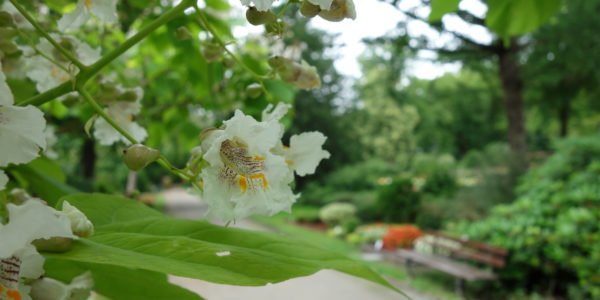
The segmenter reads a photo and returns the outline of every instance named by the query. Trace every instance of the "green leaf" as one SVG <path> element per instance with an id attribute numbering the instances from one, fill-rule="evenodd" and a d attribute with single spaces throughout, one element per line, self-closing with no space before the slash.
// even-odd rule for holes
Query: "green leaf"
<path id="1" fill-rule="evenodd" d="M 293 85 L 284 82 L 280 80 L 266 80 L 264 81 L 266 88 L 275 100 L 288 103 L 292 103 L 296 94 L 296 90 Z"/>
<path id="2" fill-rule="evenodd" d="M 562 4 L 562 0 L 487 0 L 488 10 L 486 21 L 486 25 L 500 36 L 505 38 L 523 34 L 533 31 L 547 21 L 558 12 Z"/>
<path id="3" fill-rule="evenodd" d="M 69 282 L 75 277 L 87 271 L 91 271 L 94 282 L 94 291 L 113 300 L 136 300 L 159 299 L 196 300 L 201 300 L 203 298 L 181 287 L 169 283 L 165 274 L 143 270 L 136 270 L 112 265 L 89 263 L 83 263 L 53 258 L 50 258 L 45 261 L 46 276 L 60 280 L 64 282 Z"/>
<path id="4" fill-rule="evenodd" d="M 429 22 L 435 22 L 440 21 L 445 14 L 453 12 L 457 10 L 460 0 L 433 0 L 431 6 L 431 12 L 429 16 Z"/>
<path id="5" fill-rule="evenodd" d="M 200 221 L 174 219 L 163 216 L 147 217 L 156 213 L 143 205 L 121 197 L 105 196 L 95 194 L 63 198 L 85 213 L 96 226 L 96 234 L 90 238 L 78 240 L 70 252 L 59 254 L 49 254 L 50 257 L 79 262 L 113 265 L 195 278 L 218 283 L 240 285 L 261 285 L 283 281 L 292 278 L 309 275 L 323 269 L 332 269 L 363 278 L 392 288 L 388 283 L 366 265 L 343 256 L 337 253 L 306 244 L 299 240 L 274 234 L 230 228 L 225 228 Z M 229 255 L 217 255 L 227 251 Z"/>
<path id="6" fill-rule="evenodd" d="M 81 193 L 63 197 L 60 202 L 67 201 L 71 204 L 79 208 L 97 228 L 104 225 L 122 222 L 126 222 L 148 218 L 163 217 L 161 213 L 149 207 L 139 203 L 134 200 L 115 195 L 97 194 L 85 194 Z"/>
<path id="7" fill-rule="evenodd" d="M 42 157 L 33 161 L 26 165 L 20 165 L 9 171 L 16 173 L 16 177 L 20 178 L 26 182 L 21 183 L 26 185 L 28 189 L 33 192 L 39 197 L 46 201 L 51 205 L 53 205 L 62 197 L 69 194 L 79 192 L 74 188 L 66 184 L 65 183 L 65 175 L 56 163 L 46 158 Z"/>

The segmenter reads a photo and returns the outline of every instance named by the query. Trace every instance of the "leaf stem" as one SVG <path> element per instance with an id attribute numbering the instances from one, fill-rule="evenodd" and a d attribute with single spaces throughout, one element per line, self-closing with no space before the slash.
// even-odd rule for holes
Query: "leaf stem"
<path id="1" fill-rule="evenodd" d="M 9 0 L 15 7 L 28 21 L 36 30 L 40 34 L 45 38 L 63 55 L 73 64 L 78 67 L 82 71 L 88 68 L 82 63 L 71 53 L 65 49 L 40 26 L 36 21 L 21 5 L 17 3 L 17 0 Z"/>

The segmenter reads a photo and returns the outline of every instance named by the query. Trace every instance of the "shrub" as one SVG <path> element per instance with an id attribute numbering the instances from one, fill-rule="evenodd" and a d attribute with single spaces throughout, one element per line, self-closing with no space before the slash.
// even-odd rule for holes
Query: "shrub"
<path id="1" fill-rule="evenodd" d="M 322 221 L 330 225 L 340 225 L 347 221 L 355 218 L 356 212 L 356 208 L 354 205 L 347 203 L 333 203 L 325 206 L 320 210 L 319 215 Z"/>
<path id="2" fill-rule="evenodd" d="M 420 194 L 414 190 L 412 182 L 410 179 L 402 178 L 394 179 L 391 184 L 381 187 L 377 196 L 377 206 L 381 217 L 387 222 L 414 223 L 419 212 L 420 202 Z"/>
<path id="3" fill-rule="evenodd" d="M 519 197 L 513 204 L 497 206 L 487 219 L 473 224 L 461 223 L 457 229 L 479 240 L 485 240 L 495 245 L 509 249 L 511 253 L 507 267 L 501 270 L 501 274 L 506 283 L 513 283 L 522 287 L 533 287 L 539 290 L 554 286 L 558 292 L 573 296 L 578 294 L 584 298 L 600 299 L 600 218 L 600 137 L 594 136 L 585 138 L 567 140 L 559 144 L 558 151 L 542 165 L 528 173 L 517 191 Z"/>
<path id="4" fill-rule="evenodd" d="M 424 234 L 421 231 L 418 227 L 411 225 L 397 225 L 395 226 L 390 226 L 387 230 L 383 237 L 383 248 L 387 250 L 391 250 L 399 248 L 411 248 L 414 246 L 414 242 Z"/>

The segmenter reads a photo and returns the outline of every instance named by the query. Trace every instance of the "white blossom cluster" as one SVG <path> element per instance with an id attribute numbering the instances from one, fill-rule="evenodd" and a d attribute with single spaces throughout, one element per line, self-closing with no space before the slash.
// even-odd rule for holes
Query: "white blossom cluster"
<path id="1" fill-rule="evenodd" d="M 201 146 L 204 160 L 208 162 L 208 166 L 202 170 L 201 177 L 204 185 L 203 198 L 209 205 L 209 216 L 218 218 L 225 221 L 235 220 L 256 214 L 271 215 L 281 211 L 289 211 L 298 197 L 293 192 L 290 186 L 294 179 L 294 172 L 300 176 L 314 173 L 321 160 L 330 157 L 329 153 L 321 148 L 327 138 L 321 132 L 310 132 L 292 136 L 289 147 L 284 146 L 281 141 L 284 133 L 284 126 L 279 122 L 289 109 L 289 105 L 281 103 L 274 108 L 271 104 L 264 110 L 261 122 L 237 110 L 232 118 L 224 122 L 224 127 L 207 132 Z"/>

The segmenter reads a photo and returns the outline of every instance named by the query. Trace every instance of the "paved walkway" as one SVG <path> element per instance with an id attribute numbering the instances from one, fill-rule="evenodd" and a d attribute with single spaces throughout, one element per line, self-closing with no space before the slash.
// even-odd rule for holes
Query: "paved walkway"
<path id="1" fill-rule="evenodd" d="M 194 279 L 171 276 L 170 281 L 197 293 L 206 299 L 211 300 L 306 300 L 397 300 L 406 298 L 391 290 L 384 288 L 377 284 L 332 270 L 323 270 L 310 276 L 292 279 L 284 282 L 258 287 L 246 287 L 216 284 Z M 204 215 L 207 208 L 205 204 L 201 202 L 197 196 L 191 195 L 181 188 L 173 188 L 162 193 L 165 198 L 167 211 L 171 214 L 183 218 L 197 219 Z M 437 300 L 429 296 L 421 294 L 402 283 L 391 281 L 415 300 Z M 235 226 L 255 230 L 269 230 L 265 227 L 248 221 L 237 222 Z"/>

